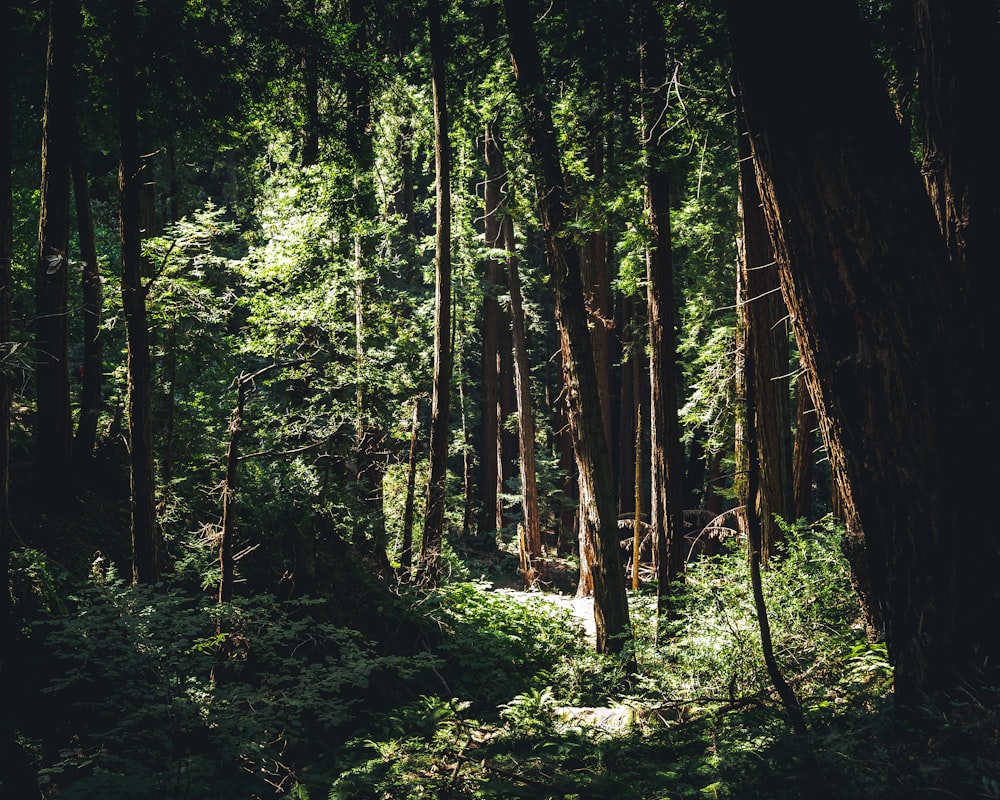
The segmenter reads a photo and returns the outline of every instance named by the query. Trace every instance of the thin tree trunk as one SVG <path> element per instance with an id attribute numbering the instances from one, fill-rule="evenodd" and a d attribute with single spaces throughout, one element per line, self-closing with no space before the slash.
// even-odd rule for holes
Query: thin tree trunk
<path id="1" fill-rule="evenodd" d="M 647 306 L 649 336 L 650 434 L 651 481 L 650 504 L 657 574 L 657 628 L 663 613 L 670 584 L 683 572 L 686 555 L 683 518 L 684 479 L 683 451 L 680 438 L 676 340 L 674 324 L 675 305 L 668 176 L 655 145 L 662 134 L 659 127 L 660 110 L 657 106 L 657 93 L 667 80 L 662 37 L 662 21 L 650 3 L 644 7 L 644 34 L 648 39 L 641 71 L 643 95 L 643 145 L 646 151 L 646 213 L 653 239 L 646 255 Z"/>
<path id="2" fill-rule="evenodd" d="M 84 351 L 80 411 L 73 451 L 76 472 L 80 473 L 91 459 L 96 441 L 97 426 L 102 404 L 103 367 L 101 333 L 102 294 L 88 184 L 82 149 L 78 138 L 73 154 L 72 171 L 82 273 Z"/>
<path id="3" fill-rule="evenodd" d="M 803 736 L 807 733 L 801 708 L 794 691 L 785 679 L 775 657 L 767 610 L 763 593 L 761 570 L 763 538 L 760 521 L 755 503 L 750 502 L 746 508 L 749 564 L 754 602 L 760 635 L 763 655 L 768 674 L 780 698 L 795 732 Z M 748 469 L 747 480 L 749 496 L 754 497 L 758 491 L 759 475 L 759 458 L 756 429 L 756 371 L 754 363 L 755 352 L 748 347 L 744 353 L 743 365 L 746 407 L 745 422 L 745 431 Z"/>
<path id="4" fill-rule="evenodd" d="M 72 426 L 69 389 L 67 303 L 68 257 L 70 215 L 71 139 L 74 132 L 72 102 L 72 54 L 79 6 L 67 0 L 50 0 L 45 97 L 43 115 L 41 203 L 38 258 L 35 279 L 36 314 L 36 363 L 37 409 L 36 421 L 37 463 L 45 467 L 37 477 L 44 480 L 47 495 L 65 491 L 67 473 L 71 458 Z"/>
<path id="5" fill-rule="evenodd" d="M 531 150 L 541 173 L 540 200 L 541 219 L 556 302 L 556 314 L 564 349 L 571 424 L 580 479 L 581 516 L 585 521 L 586 541 L 593 579 L 597 647 L 600 652 L 622 653 L 631 637 L 628 606 L 621 560 L 610 458 L 602 420 L 599 392 L 583 294 L 578 251 L 565 240 L 565 213 L 570 204 L 553 127 L 550 102 L 543 92 L 544 78 L 529 3 L 525 0 L 503 0 L 515 76 L 524 110 Z"/>
<path id="6" fill-rule="evenodd" d="M 440 578 L 445 511 L 448 450 L 450 427 L 449 411 L 452 356 L 450 345 L 451 285 L 450 215 L 451 211 L 449 120 L 446 98 L 445 47 L 441 30 L 441 13 L 438 0 L 428 0 L 435 135 L 436 191 L 435 282 L 435 330 L 431 433 L 429 475 L 422 547 L 418 569 L 419 582 L 428 586 L 437 586 Z"/>
<path id="7" fill-rule="evenodd" d="M 251 385 L 246 375 L 242 375 L 236 380 L 237 402 L 231 414 L 228 432 L 229 436 L 226 458 L 226 474 L 223 490 L 222 532 L 219 549 L 220 577 L 218 598 L 220 603 L 227 603 L 233 600 L 236 561 L 234 555 L 234 543 L 236 534 L 239 448 L 244 432 L 244 417 L 247 386 Z"/>
<path id="8" fill-rule="evenodd" d="M 131 490 L 132 574 L 133 582 L 153 584 L 159 580 L 158 533 L 155 509 L 155 485 L 152 434 L 152 378 L 149 332 L 146 311 L 147 286 L 142 283 L 142 260 L 140 222 L 140 185 L 143 179 L 138 137 L 138 90 L 135 61 L 136 25 L 132 3 L 122 0 L 118 5 L 116 40 L 119 58 L 118 84 L 119 100 L 119 126 L 121 149 L 119 175 L 122 270 L 121 288 L 123 308 L 126 320 L 128 391 L 127 401 Z"/>
<path id="9" fill-rule="evenodd" d="M 503 338 L 501 325 L 502 313 L 498 299 L 498 293 L 503 280 L 501 263 L 494 253 L 485 259 L 485 284 L 482 313 L 483 317 L 483 357 L 481 439 L 479 484 L 480 506 L 478 530 L 480 536 L 494 534 L 501 525 L 500 501 L 500 470 L 501 448 L 499 382 L 500 374 L 500 343 Z M 486 170 L 484 193 L 484 230 L 486 247 L 497 251 L 501 246 L 501 185 L 503 178 L 503 169 L 493 132 L 489 123 L 484 132 L 484 151 Z"/>
<path id="10" fill-rule="evenodd" d="M 415 486 L 419 433 L 420 396 L 413 401 L 413 406 L 407 476 L 406 493 L 404 504 L 404 510 L 400 559 L 400 573 L 402 582 L 408 582 L 411 576 L 413 556 L 413 523 L 415 499 Z"/>
<path id="11" fill-rule="evenodd" d="M 542 550 L 541 520 L 539 510 L 535 455 L 535 431 L 532 405 L 524 313 L 521 292 L 521 285 L 515 247 L 513 221 L 506 215 L 503 220 L 504 244 L 509 255 L 506 262 L 508 283 L 510 295 L 510 314 L 512 326 L 514 373 L 516 390 L 520 454 L 521 504 L 529 571 L 525 576 L 526 583 L 530 586 L 545 575 L 541 564 Z"/>
<path id="12" fill-rule="evenodd" d="M 812 487 L 815 457 L 814 451 L 817 438 L 815 434 L 817 422 L 812 401 L 804 375 L 800 374 L 797 383 L 796 435 L 794 440 L 793 457 L 793 482 L 794 512 L 796 520 L 801 519 L 810 520 L 812 513 Z"/>
<path id="13" fill-rule="evenodd" d="M 7 653 L 12 644 L 8 637 L 14 634 L 13 627 L 8 626 L 13 611 L 9 586 L 11 535 L 9 478 L 10 480 L 10 434 L 13 373 L 11 331 L 12 266 L 13 248 L 13 222 L 11 104 L 13 67 L 11 26 L 13 14 L 10 4 L 4 4 L 0 10 L 0 644 Z M 5 680 L 0 682 L 0 691 L 11 685 Z"/>

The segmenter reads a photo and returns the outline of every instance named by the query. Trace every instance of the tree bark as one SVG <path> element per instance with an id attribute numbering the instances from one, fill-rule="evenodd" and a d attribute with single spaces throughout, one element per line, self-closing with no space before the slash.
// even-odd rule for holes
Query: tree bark
<path id="1" fill-rule="evenodd" d="M 127 361 L 127 400 L 131 498 L 132 576 L 135 583 L 156 583 L 159 579 L 159 539 L 155 508 L 155 485 L 152 428 L 152 377 L 149 331 L 146 310 L 148 287 L 142 280 L 142 269 L 140 191 L 143 178 L 138 138 L 138 93 L 136 59 L 136 25 L 132 2 L 121 0 L 117 7 L 116 30 L 116 46 L 119 62 L 118 75 L 120 154 L 119 182 L 122 265 L 121 287 L 128 350 Z"/>
<path id="2" fill-rule="evenodd" d="M 541 564 L 542 552 L 542 538 L 537 486 L 535 452 L 535 431 L 531 395 L 530 376 L 520 278 L 515 246 L 513 221 L 508 216 L 504 216 L 502 225 L 505 248 L 508 253 L 506 267 L 510 299 L 510 315 L 512 327 L 514 373 L 517 399 L 522 514 L 528 571 L 524 576 L 526 585 L 532 585 L 545 574 Z"/>
<path id="3" fill-rule="evenodd" d="M 809 8 L 783 0 L 751 6 L 731 2 L 728 16 L 757 174 L 781 280 L 836 481 L 863 530 L 873 592 L 884 617 L 897 697 L 905 703 L 982 679 L 978 669 L 1000 656 L 998 621 L 980 610 L 997 607 L 997 582 L 983 579 L 998 570 L 998 547 L 968 504 L 968 476 L 988 474 L 987 449 L 966 446 L 986 410 L 968 316 L 925 190 L 885 92 L 883 79 L 865 41 L 856 9 L 849 2 L 827 5 L 820 26 Z"/>
<path id="4" fill-rule="evenodd" d="M 494 536 L 501 524 L 499 467 L 501 456 L 499 380 L 500 376 L 500 341 L 506 339 L 502 334 L 502 312 L 498 299 L 498 293 L 503 280 L 501 263 L 495 255 L 487 255 L 485 263 L 485 285 L 483 301 L 483 355 L 482 404 L 479 484 L 480 506 L 478 529 L 479 536 L 489 534 Z M 486 169 L 484 192 L 484 230 L 486 247 L 495 250 L 502 246 L 501 215 L 503 168 L 491 125 L 487 124 L 484 134 L 484 154 Z"/>
<path id="5" fill-rule="evenodd" d="M 660 110 L 656 105 L 657 93 L 667 80 L 662 37 L 663 22 L 651 3 L 644 5 L 644 35 L 647 39 L 641 73 L 643 100 L 643 145 L 646 152 L 645 200 L 647 221 L 652 233 L 652 241 L 646 252 L 647 311 L 649 337 L 651 497 L 650 510 L 657 569 L 657 621 L 663 613 L 669 586 L 683 571 L 686 555 L 683 518 L 684 479 L 683 450 L 680 437 L 676 335 L 674 323 L 675 303 L 668 176 L 655 145 L 663 134 L 659 126 Z"/>
<path id="6" fill-rule="evenodd" d="M 37 413 L 35 424 L 38 465 L 43 466 L 37 477 L 44 480 L 46 494 L 51 497 L 65 491 L 71 455 L 72 431 L 69 385 L 67 303 L 69 228 L 70 222 L 70 178 L 71 138 L 73 134 L 72 55 L 79 6 L 73 2 L 50 0 L 48 15 L 48 44 L 46 66 L 46 85 L 43 115 L 41 202 L 38 257 L 35 280 Z"/>
<path id="7" fill-rule="evenodd" d="M 14 632 L 13 627 L 8 625 L 13 611 L 9 586 L 11 535 L 9 478 L 10 480 L 10 438 L 12 385 L 13 381 L 12 364 L 11 320 L 13 236 L 12 147 L 12 82 L 13 68 L 11 27 L 13 14 L 11 6 L 5 4 L 0 10 L 0 645 L 9 653 Z M 8 681 L 0 681 L 0 687 L 7 689 Z"/>
<path id="8" fill-rule="evenodd" d="M 547 257 L 555 295 L 556 317 L 566 358 L 564 364 L 575 453 L 580 477 L 580 511 L 584 524 L 593 580 L 597 647 L 600 652 L 622 653 L 631 636 L 628 606 L 617 531 L 616 507 L 610 463 L 602 418 L 597 376 L 587 322 L 578 250 L 567 241 L 565 213 L 571 204 L 560 162 L 549 100 L 544 93 L 544 77 L 532 21 L 532 12 L 527 0 L 503 0 L 515 77 L 524 112 L 531 151 L 540 172 L 539 204 Z"/>
<path id="9" fill-rule="evenodd" d="M 449 413 L 452 358 L 450 342 L 451 289 L 450 215 L 451 211 L 449 124 L 448 107 L 446 99 L 445 46 L 441 29 L 441 13 L 438 0 L 428 0 L 435 135 L 436 194 L 435 277 L 435 331 L 429 476 L 422 546 L 418 570 L 418 581 L 427 586 L 437 586 L 440 580 L 441 562 L 445 512 L 447 468 L 450 427 Z"/>
<path id="10" fill-rule="evenodd" d="M 742 224 L 739 267 L 746 296 L 740 306 L 739 323 L 743 328 L 744 345 L 750 352 L 755 371 L 756 402 L 753 412 L 759 458 L 759 483 L 756 495 L 740 497 L 741 505 L 755 504 L 762 537 L 761 558 L 766 564 L 781 536 L 781 530 L 775 519 L 776 515 L 786 522 L 793 522 L 791 417 L 789 395 L 789 359 L 788 336 L 784 321 L 788 315 L 780 291 L 778 272 L 755 177 L 749 137 L 742 128 L 742 115 L 737 115 L 741 122 L 738 140 L 739 174 L 739 211 Z"/>
<path id="11" fill-rule="evenodd" d="M 88 184 L 82 149 L 78 134 L 72 160 L 72 173 L 82 275 L 84 354 L 82 368 L 82 386 L 79 417 L 73 448 L 73 457 L 76 472 L 80 475 L 92 458 L 102 401 L 103 366 L 101 333 L 102 287 L 97 258 L 96 245 Z"/>

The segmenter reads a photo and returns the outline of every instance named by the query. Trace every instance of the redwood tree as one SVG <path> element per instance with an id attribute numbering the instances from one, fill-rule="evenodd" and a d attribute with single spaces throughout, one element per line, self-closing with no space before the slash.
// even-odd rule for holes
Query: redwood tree
<path id="1" fill-rule="evenodd" d="M 996 615 L 980 613 L 997 605 L 996 571 L 1000 557 L 995 536 L 976 519 L 967 497 L 970 480 L 989 473 L 990 448 L 967 446 L 985 412 L 972 326 L 933 211 L 852 3 L 827 4 L 818 25 L 814 9 L 786 0 L 753 4 L 729 3 L 728 17 L 759 186 L 786 298 L 839 491 L 849 499 L 863 529 L 873 592 L 884 618 L 897 695 L 904 702 L 958 687 L 965 680 L 977 680 L 982 665 L 996 662 L 1000 644 Z"/>
<path id="2" fill-rule="evenodd" d="M 418 580 L 426 585 L 437 585 L 440 579 L 441 557 L 445 513 L 447 466 L 450 427 L 449 414 L 452 356 L 450 339 L 451 287 L 450 215 L 451 211 L 450 160 L 448 128 L 449 124 L 445 74 L 445 48 L 441 28 L 441 13 L 438 0 L 428 0 L 435 135 L 434 144 L 436 172 L 435 298 L 435 319 L 431 435 L 426 510 L 420 559 L 418 566 Z"/>
<path id="3" fill-rule="evenodd" d="M 578 250 L 567 240 L 566 214 L 571 202 L 559 156 L 550 103 L 544 89 L 545 80 L 534 30 L 532 9 L 527 0 L 504 0 L 504 8 L 515 77 L 533 157 L 539 171 L 539 206 L 548 264 L 555 296 L 556 314 L 564 357 L 564 374 L 569 406 L 569 416 L 580 483 L 580 512 L 586 532 L 586 542 L 594 588 L 594 604 L 598 651 L 621 652 L 631 636 L 628 607 L 618 537 L 615 497 L 592 346 L 588 329 Z"/>
<path id="4" fill-rule="evenodd" d="M 42 465 L 46 490 L 64 491 L 71 452 L 72 431 L 69 390 L 67 299 L 70 210 L 70 169 L 73 126 L 72 63 L 73 41 L 79 9 L 75 2 L 50 0 L 48 14 L 48 37 L 45 98 L 43 112 L 41 203 L 38 256 L 35 279 L 36 315 L 36 359 L 37 413 L 35 424 L 38 464 Z"/>
<path id="5" fill-rule="evenodd" d="M 155 484 L 152 427 L 152 402 L 153 394 L 149 331 L 146 308 L 148 284 L 143 281 L 142 267 L 140 191 L 143 179 L 138 130 L 139 124 L 137 61 L 135 53 L 137 28 L 133 4 L 127 0 L 121 0 L 116 7 L 115 42 L 118 59 L 117 82 L 119 109 L 120 161 L 119 172 L 122 302 L 126 325 L 128 389 L 127 409 L 131 497 L 131 526 L 133 550 L 132 577 L 136 583 L 155 583 L 159 580 L 158 533 L 155 506 Z"/>

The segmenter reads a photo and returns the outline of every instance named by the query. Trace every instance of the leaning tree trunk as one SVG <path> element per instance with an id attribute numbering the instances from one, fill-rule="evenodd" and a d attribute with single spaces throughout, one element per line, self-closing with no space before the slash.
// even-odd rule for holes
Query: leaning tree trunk
<path id="1" fill-rule="evenodd" d="M 131 526 L 133 550 L 132 576 L 135 583 L 155 583 L 159 580 L 158 533 L 155 509 L 155 485 L 152 428 L 152 377 L 149 331 L 146 310 L 148 287 L 142 280 L 140 197 L 142 165 L 138 141 L 138 89 L 135 64 L 136 26 L 132 4 L 126 0 L 118 4 L 116 24 L 116 43 L 119 61 L 118 76 L 120 155 L 119 181 L 122 264 L 121 287 L 127 342 L 127 396 L 131 497 Z"/>
<path id="2" fill-rule="evenodd" d="M 754 174 L 749 138 L 741 124 L 738 141 L 740 199 L 739 207 L 742 224 L 739 266 L 742 286 L 746 296 L 740 306 L 739 320 L 743 330 L 744 345 L 750 353 L 755 372 L 756 399 L 754 427 L 756 432 L 759 458 L 759 486 L 755 496 L 740 497 L 740 502 L 747 508 L 752 502 L 757 510 L 762 540 L 761 557 L 766 564 L 782 534 L 776 516 L 787 522 L 793 522 L 791 413 L 789 395 L 789 351 L 786 324 L 787 312 L 780 291 L 777 268 Z"/>
<path id="3" fill-rule="evenodd" d="M 780 276 L 836 481 L 863 530 L 873 592 L 884 615 L 897 696 L 904 702 L 958 687 L 1000 656 L 1000 633 L 995 616 L 980 613 L 997 605 L 997 583 L 981 579 L 996 572 L 1000 558 L 994 538 L 968 504 L 969 480 L 989 473 L 990 451 L 967 445 L 986 409 L 968 315 L 927 195 L 895 116 L 853 3 L 826 6 L 822 25 L 816 25 L 812 10 L 789 0 L 728 4 L 729 23 L 758 179 Z"/>
<path id="4" fill-rule="evenodd" d="M 570 411 L 569 416 L 580 480 L 580 511 L 587 533 L 587 547 L 594 587 L 594 603 L 598 650 L 602 652 L 623 652 L 631 636 L 627 599 L 618 538 L 615 498 L 610 463 L 601 412 L 600 398 L 584 300 L 578 250 L 567 241 L 565 213 L 571 204 L 560 162 L 549 101 L 544 92 L 544 76 L 532 22 L 532 12 L 528 0 L 503 0 L 515 76 L 523 108 L 531 150 L 540 171 L 539 204 L 547 257 L 555 295 L 556 314 L 565 356 L 565 377 Z"/>
<path id="5" fill-rule="evenodd" d="M 450 182 L 450 161 L 444 51 L 445 46 L 441 31 L 441 15 L 438 0 L 428 0 L 435 133 L 436 193 L 436 285 L 434 363 L 429 475 L 422 547 L 418 569 L 418 580 L 425 585 L 436 586 L 440 579 L 445 509 L 448 450 L 450 426 L 449 411 L 452 358 L 450 342 L 451 287 L 450 217 L 451 207 Z"/>
<path id="6" fill-rule="evenodd" d="M 44 480 L 45 490 L 50 497 L 65 490 L 71 455 L 72 432 L 69 387 L 67 299 L 70 210 L 71 138 L 74 134 L 72 84 L 72 52 L 79 6 L 67 0 L 49 0 L 45 96 L 42 123 L 42 170 L 38 256 L 35 278 L 36 317 L 36 365 L 37 407 L 35 425 L 38 464 L 45 467 L 36 477 Z"/>

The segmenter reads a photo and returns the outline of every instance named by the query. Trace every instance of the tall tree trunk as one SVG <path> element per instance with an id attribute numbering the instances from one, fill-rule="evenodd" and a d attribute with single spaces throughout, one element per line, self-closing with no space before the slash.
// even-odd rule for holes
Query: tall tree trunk
<path id="1" fill-rule="evenodd" d="M 503 316 L 498 297 L 503 280 L 501 263 L 494 253 L 487 256 L 485 263 L 485 284 L 482 313 L 483 319 L 483 363 L 479 485 L 480 507 L 478 530 L 479 535 L 493 534 L 501 526 L 499 465 L 501 456 L 500 409 L 499 381 L 500 375 L 500 342 L 506 340 L 501 323 Z M 503 179 L 503 167 L 491 125 L 487 124 L 484 134 L 484 153 L 486 168 L 484 218 L 485 246 L 494 250 L 501 249 L 501 186 Z"/>
<path id="2" fill-rule="evenodd" d="M 247 386 L 251 384 L 246 375 L 240 375 L 235 382 L 237 394 L 237 402 L 231 414 L 228 431 L 229 435 L 226 457 L 226 473 L 223 489 L 222 531 L 219 550 L 220 578 L 218 598 L 220 603 L 232 602 L 235 579 L 236 560 L 234 554 L 234 544 L 236 532 L 239 448 L 244 432 L 244 417 Z"/>
<path id="3" fill-rule="evenodd" d="M 11 129 L 12 121 L 11 97 L 14 69 L 11 27 L 13 4 L 3 4 L 0 8 L 0 596 L 0 646 L 4 654 L 0 662 L 0 763 L 3 774 L 3 794 L 12 798 L 41 798 L 33 764 L 18 740 L 14 710 L 17 706 L 15 694 L 23 687 L 15 672 L 15 667 L 19 662 L 19 635 L 14 618 L 9 581 L 11 536 L 9 480 L 10 474 L 10 441 L 12 373 L 11 354 L 11 311 L 13 239 L 12 153 Z"/>
<path id="4" fill-rule="evenodd" d="M 636 401 L 632 376 L 637 347 L 645 346 L 639 344 L 634 328 L 634 299 L 626 296 L 621 299 L 617 325 L 622 338 L 622 348 L 618 410 L 617 470 L 619 476 L 617 500 L 619 515 L 627 514 L 635 503 L 634 466 L 636 455 L 634 451 L 636 440 L 632 433 L 637 429 L 636 410 Z"/>
<path id="5" fill-rule="evenodd" d="M 11 6 L 5 3 L 0 10 L 0 644 L 6 652 L 12 652 L 8 635 L 13 636 L 13 626 L 7 625 L 11 621 L 12 607 L 9 582 L 11 535 L 9 479 L 10 475 L 10 438 L 12 387 L 13 379 L 11 358 L 13 346 L 11 341 L 13 230 L 12 155 L 12 84 L 13 68 L 11 27 L 13 15 Z M 5 691 L 10 684 L 5 680 L 0 682 L 0 690 Z M 0 730 L 0 736 L 6 735 L 6 731 Z"/>
<path id="6" fill-rule="evenodd" d="M 37 449 L 38 479 L 44 478 L 45 490 L 50 497 L 65 490 L 71 455 L 72 430 L 69 389 L 67 298 L 70 211 L 71 139 L 73 135 L 72 56 L 79 7 L 74 1 L 50 0 L 48 15 L 48 44 L 46 66 L 46 84 L 43 116 L 41 202 L 38 257 L 35 280 L 37 414 L 35 424 Z"/>
<path id="7" fill-rule="evenodd" d="M 607 451 L 613 454 L 613 425 L 612 416 L 610 340 L 613 324 L 608 263 L 609 251 L 607 231 L 599 230 L 589 233 L 581 251 L 580 262 L 585 299 L 590 320 L 590 329 Z M 600 123 L 591 118 L 592 129 L 588 131 L 589 139 L 588 166 L 595 182 L 602 180 L 604 175 L 604 132 Z"/>
<path id="8" fill-rule="evenodd" d="M 644 4 L 644 35 L 647 40 L 641 71 L 643 98 L 643 144 L 646 154 L 645 198 L 647 222 L 652 233 L 652 242 L 646 254 L 647 307 L 649 339 L 651 495 L 650 503 L 657 567 L 657 615 L 658 623 L 663 612 L 669 586 L 683 571 L 686 554 L 683 518 L 684 466 L 678 415 L 677 339 L 674 324 L 675 304 L 668 174 L 656 145 L 663 133 L 660 129 L 660 105 L 666 101 L 657 95 L 667 81 L 662 34 L 663 22 L 653 4 Z"/>
<path id="9" fill-rule="evenodd" d="M 428 0 L 428 15 L 430 38 L 435 137 L 436 193 L 435 277 L 435 324 L 431 435 L 426 510 L 418 575 L 419 581 L 424 585 L 435 586 L 439 583 L 445 514 L 448 449 L 450 429 L 449 411 L 452 358 L 450 342 L 451 287 L 450 215 L 451 211 L 449 121 L 446 98 L 445 45 L 441 29 L 441 13 L 438 0 Z"/>
<path id="10" fill-rule="evenodd" d="M 537 486 L 535 452 L 535 431 L 531 396 L 530 375 L 527 350 L 525 318 L 521 293 L 521 285 L 516 253 L 513 222 L 510 217 L 504 216 L 503 222 L 504 242 L 508 255 L 506 264 L 510 301 L 510 314 L 512 326 L 514 373 L 517 398 L 522 514 L 525 537 L 525 549 L 529 562 L 530 574 L 524 577 L 529 586 L 544 574 L 541 566 L 542 548 L 542 538 Z"/>
<path id="11" fill-rule="evenodd" d="M 303 8 L 305 29 L 302 34 L 300 53 L 300 67 L 302 74 L 304 123 L 301 132 L 301 164 L 306 167 L 314 165 L 317 161 L 319 152 L 319 77 L 318 64 L 319 56 L 316 32 L 318 24 L 316 17 L 317 8 L 315 0 L 306 0 Z"/>
<path id="12" fill-rule="evenodd" d="M 873 591 L 884 616 L 897 697 L 906 703 L 981 679 L 979 668 L 1000 658 L 1000 622 L 980 611 L 997 606 L 998 583 L 982 579 L 1000 566 L 995 540 L 968 503 L 968 476 L 988 474 L 990 451 L 967 445 L 987 411 L 970 321 L 927 195 L 885 91 L 883 79 L 864 39 L 857 11 L 849 2 L 826 7 L 819 27 L 809 8 L 784 0 L 759 4 L 729 3 L 729 23 L 760 187 L 780 275 L 836 481 L 864 531 Z"/>
<path id="13" fill-rule="evenodd" d="M 79 420 L 73 446 L 73 458 L 78 475 L 91 460 L 96 440 L 96 431 L 102 403 L 103 366 L 101 337 L 102 287 L 97 258 L 96 245 L 87 178 L 79 135 L 73 153 L 72 172 L 82 274 L 84 352 Z"/>
<path id="14" fill-rule="evenodd" d="M 995 157 L 995 136 L 982 122 L 981 110 L 983 99 L 994 95 L 1000 38 L 995 7 L 988 3 L 971 3 L 958 0 L 913 0 L 922 120 L 923 154 L 922 173 L 953 263 L 959 272 L 971 314 L 990 312 L 998 287 L 993 235 L 1000 223 L 1000 201 L 995 190 L 1000 180 L 1000 168 Z"/>
<path id="15" fill-rule="evenodd" d="M 528 0 L 503 0 L 515 76 L 524 112 L 531 150 L 540 171 L 539 203 L 547 257 L 555 295 L 556 316 L 566 357 L 565 374 L 570 410 L 569 415 L 580 479 L 580 512 L 584 520 L 593 580 L 597 649 L 602 652 L 623 652 L 631 636 L 629 613 L 618 538 L 615 500 L 610 461 L 601 414 L 601 406 L 582 285 L 578 251 L 565 239 L 566 214 L 570 201 L 559 157 L 549 101 L 544 92 L 545 82 L 532 20 L 532 12 Z"/>
<path id="16" fill-rule="evenodd" d="M 791 413 L 789 395 L 789 357 L 788 336 L 785 322 L 787 311 L 781 294 L 777 268 L 755 178 L 749 138 L 742 126 L 742 115 L 739 115 L 740 125 L 738 149 L 740 195 L 738 204 L 742 225 L 739 266 L 746 296 L 740 307 L 739 324 L 743 327 L 745 347 L 751 352 L 755 373 L 756 418 L 754 422 L 759 458 L 759 486 L 755 497 L 741 497 L 740 501 L 745 507 L 754 502 L 762 536 L 761 558 L 767 562 L 781 536 L 781 530 L 775 519 L 776 515 L 786 522 L 793 522 Z"/>
<path id="17" fill-rule="evenodd" d="M 121 0 L 118 5 L 116 19 L 116 46 L 119 62 L 118 75 L 120 154 L 119 182 L 122 273 L 121 280 L 122 302 L 126 322 L 128 391 L 127 400 L 131 494 L 132 570 L 133 582 L 155 584 L 159 578 L 159 540 L 155 509 L 155 485 L 152 431 L 152 377 L 149 331 L 146 310 L 148 287 L 142 280 L 142 264 L 140 206 L 140 185 L 143 179 L 138 137 L 138 90 L 136 58 L 136 24 L 132 2 Z"/>

